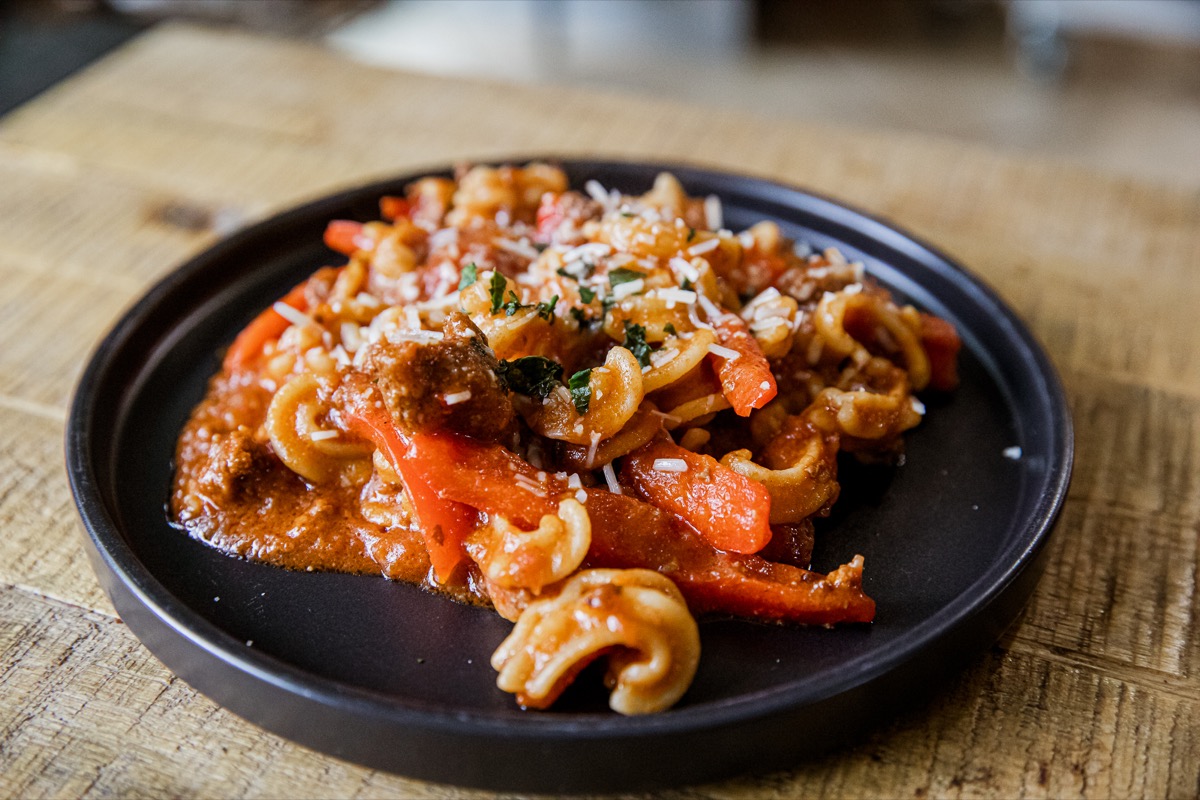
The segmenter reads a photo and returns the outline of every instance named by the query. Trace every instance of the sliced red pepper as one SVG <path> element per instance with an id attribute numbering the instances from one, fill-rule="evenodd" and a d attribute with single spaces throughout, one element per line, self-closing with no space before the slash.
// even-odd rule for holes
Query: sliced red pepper
<path id="1" fill-rule="evenodd" d="M 292 323 L 272 307 L 263 311 L 240 332 L 228 350 L 224 360 L 224 367 L 228 372 L 244 368 L 262 353 L 267 343 L 278 339 Z M 307 311 L 306 287 L 309 282 L 305 281 L 292 289 L 279 301 L 299 311 Z"/>
<path id="2" fill-rule="evenodd" d="M 739 416 L 748 416 L 753 410 L 762 408 L 778 394 L 778 388 L 769 364 L 761 348 L 750 332 L 744 320 L 732 313 L 722 313 L 717 319 L 708 321 L 713 325 L 719 346 L 735 351 L 738 355 L 727 357 L 713 355 L 714 362 L 724 395 Z"/>
<path id="3" fill-rule="evenodd" d="M 713 546 L 721 550 L 746 554 L 758 552 L 771 541 L 770 516 L 770 496 L 765 486 L 724 466 L 711 457 L 682 448 L 665 438 L 654 440 L 626 457 L 621 474 L 655 506 L 674 513 L 693 527 Z M 657 459 L 669 459 L 675 464 L 686 464 L 685 471 L 666 471 L 654 468 Z"/>
<path id="4" fill-rule="evenodd" d="M 441 497 L 428 481 L 429 471 L 413 451 L 411 438 L 398 429 L 374 392 L 355 392 L 360 401 L 344 409 L 343 418 L 354 433 L 373 442 L 384 454 L 401 477 L 423 533 L 429 557 L 438 581 L 444 584 L 468 557 L 465 548 L 466 537 L 477 527 L 478 515 L 470 506 Z"/>
<path id="5" fill-rule="evenodd" d="M 498 444 L 479 441 L 455 433 L 439 432 L 412 435 L 409 452 L 412 457 L 413 474 L 435 487 L 440 497 L 462 503 L 490 514 L 502 516 L 527 528 L 537 527 L 543 515 L 556 515 L 558 506 L 556 496 L 564 490 L 566 484 L 551 473 L 538 470 L 519 456 Z M 531 490 L 535 484 L 544 488 L 545 496 Z"/>
<path id="6" fill-rule="evenodd" d="M 347 220 L 332 220 L 327 225 L 324 235 L 324 242 L 330 249 L 348 256 L 354 255 L 358 250 L 363 249 L 359 244 L 359 240 L 364 228 L 363 223 Z"/>
<path id="7" fill-rule="evenodd" d="M 930 388 L 941 391 L 949 391 L 958 386 L 957 357 L 961 347 L 961 341 L 953 324 L 936 316 L 920 313 L 921 322 L 920 337 L 921 343 L 930 361 Z"/>
<path id="8" fill-rule="evenodd" d="M 407 217 L 411 214 L 412 206 L 406 198 L 395 196 L 382 196 L 379 201 L 381 216 L 385 219 L 393 221 L 402 217 Z"/>
<path id="9" fill-rule="evenodd" d="M 821 625 L 873 621 L 876 603 L 862 591 L 861 583 L 862 565 L 859 558 L 825 575 L 785 564 L 770 562 L 758 556 L 717 551 L 683 521 L 635 498 L 589 488 L 586 505 L 591 523 L 592 539 L 587 564 L 592 567 L 655 569 L 675 582 L 694 614 L 719 613 L 761 620 Z"/>

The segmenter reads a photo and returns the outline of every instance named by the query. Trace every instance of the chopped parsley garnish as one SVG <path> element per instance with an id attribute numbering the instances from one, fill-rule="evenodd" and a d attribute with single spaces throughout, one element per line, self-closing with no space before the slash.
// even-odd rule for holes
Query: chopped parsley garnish
<path id="1" fill-rule="evenodd" d="M 650 357 L 651 349 L 645 338 L 645 330 L 644 326 L 625 321 L 625 338 L 622 346 L 631 351 L 642 367 L 650 366 Z"/>
<path id="2" fill-rule="evenodd" d="M 585 328 L 590 326 L 590 322 L 582 309 L 577 307 L 572 307 L 569 311 L 572 317 L 578 324 L 581 329 Z"/>
<path id="3" fill-rule="evenodd" d="M 696 229 L 689 227 L 688 235 L 686 240 L 688 243 L 692 242 L 696 234 Z"/>
<path id="4" fill-rule="evenodd" d="M 504 306 L 504 294 L 507 284 L 505 277 L 498 271 L 493 271 L 489 286 L 491 302 L 491 313 L 498 313 Z"/>
<path id="5" fill-rule="evenodd" d="M 474 262 L 470 262 L 463 268 L 458 288 L 460 291 L 474 284 L 477 280 L 477 266 Z"/>
<path id="6" fill-rule="evenodd" d="M 620 216 L 624 218 L 631 218 L 636 216 L 635 212 L 629 211 L 621 211 Z"/>
<path id="7" fill-rule="evenodd" d="M 511 361 L 501 360 L 495 373 L 511 391 L 533 397 L 544 399 L 559 385 L 563 370 L 562 366 L 551 359 L 541 356 L 525 356 Z"/>
<path id="8" fill-rule="evenodd" d="M 571 376 L 567 384 L 573 402 L 578 413 L 582 415 L 587 413 L 591 397 L 590 382 L 591 368 L 576 372 Z"/>
<path id="9" fill-rule="evenodd" d="M 585 303 L 591 303 L 594 299 L 597 293 L 592 289 L 581 285 L 578 287 L 581 300 Z"/>
<path id="10" fill-rule="evenodd" d="M 663 329 L 665 334 L 672 336 L 676 336 L 677 332 L 675 326 L 671 323 L 666 323 Z"/>
<path id="11" fill-rule="evenodd" d="M 618 301 L 610 295 L 611 296 L 606 296 L 601 299 L 602 311 L 601 319 L 608 314 L 611 309 Z"/>
<path id="12" fill-rule="evenodd" d="M 615 287 L 620 284 L 625 283 L 644 278 L 644 273 L 623 267 L 610 271 L 608 275 L 610 286 Z"/>
<path id="13" fill-rule="evenodd" d="M 591 277 L 595 269 L 595 263 L 585 260 L 570 262 L 581 265 L 582 270 L 569 271 L 564 267 L 560 267 L 555 271 L 558 275 L 578 281 L 580 281 Z"/>
<path id="14" fill-rule="evenodd" d="M 553 321 L 554 317 L 554 310 L 559 298 L 558 295 L 553 295 L 549 301 L 540 302 L 536 304 L 536 314 L 546 320 Z"/>
<path id="15" fill-rule="evenodd" d="M 686 290 L 693 290 L 694 286 L 691 280 L 685 277 L 681 285 L 681 289 Z"/>

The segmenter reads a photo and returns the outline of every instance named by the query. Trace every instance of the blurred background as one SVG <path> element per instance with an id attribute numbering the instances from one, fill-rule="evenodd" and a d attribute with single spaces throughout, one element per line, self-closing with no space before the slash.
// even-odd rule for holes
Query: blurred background
<path id="1" fill-rule="evenodd" d="M 1200 0 L 0 0 L 0 116 L 152 26 L 182 20 L 314 41 L 358 60 L 390 68 L 522 83 L 541 83 L 630 92 L 744 111 L 757 116 L 805 119 L 890 132 L 932 134 L 1200 190 Z"/>

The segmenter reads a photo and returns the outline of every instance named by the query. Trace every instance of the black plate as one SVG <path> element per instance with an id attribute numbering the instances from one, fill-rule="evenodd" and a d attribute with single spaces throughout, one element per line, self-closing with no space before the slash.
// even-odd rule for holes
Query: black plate
<path id="1" fill-rule="evenodd" d="M 923 694 L 989 644 L 1016 618 L 1040 575 L 1047 537 L 1066 492 L 1072 457 L 1072 432 L 1062 390 L 1050 364 L 1027 330 L 991 291 L 941 254 L 887 224 L 823 198 L 775 183 L 682 166 L 570 161 L 563 164 L 576 187 L 589 178 L 633 194 L 646 190 L 659 170 L 671 169 L 692 194 L 716 194 L 723 200 L 726 226 L 737 231 L 760 219 L 776 219 L 786 234 L 819 248 L 836 245 L 904 299 L 954 322 L 963 337 L 962 386 L 950 396 L 927 398 L 928 416 L 908 437 L 907 464 L 895 469 L 845 467 L 843 498 L 819 534 L 815 566 L 826 570 L 861 552 L 866 558 L 865 588 L 879 605 L 875 623 L 829 630 L 724 621 L 702 623 L 702 663 L 692 687 L 674 710 L 631 719 L 607 712 L 602 694 L 583 679 L 552 712 L 521 712 L 495 685 L 489 657 L 511 626 L 495 615 L 377 577 L 294 572 L 228 558 L 167 526 L 165 511 L 176 435 L 219 364 L 220 351 L 254 314 L 333 256 L 320 243 L 329 218 L 374 218 L 380 194 L 399 193 L 413 175 L 354 189 L 282 214 L 221 242 L 172 273 L 129 311 L 99 346 L 76 391 L 67 432 L 68 469 L 96 573 L 123 618 L 154 654 L 191 685 L 250 721 L 314 748 L 364 764 L 423 779 L 496 789 L 547 791 L 598 791 L 675 785 L 793 764 L 887 717 L 898 698 Z"/>

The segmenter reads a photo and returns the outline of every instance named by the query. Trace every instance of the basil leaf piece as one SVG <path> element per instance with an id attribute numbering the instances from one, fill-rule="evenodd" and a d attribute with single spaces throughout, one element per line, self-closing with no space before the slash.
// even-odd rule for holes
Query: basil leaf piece
<path id="1" fill-rule="evenodd" d="M 498 313 L 504 305 L 503 295 L 507 284 L 506 280 L 502 274 L 498 271 L 493 271 L 489 286 L 491 302 L 491 313 Z"/>
<path id="2" fill-rule="evenodd" d="M 582 415 L 587 413 L 591 397 L 590 382 L 591 368 L 575 372 L 568 381 L 568 387 L 573 402 L 578 413 Z"/>
<path id="3" fill-rule="evenodd" d="M 664 333 L 671 336 L 677 336 L 677 332 L 675 326 L 671 323 L 666 323 L 664 326 Z"/>
<path id="4" fill-rule="evenodd" d="M 622 346 L 631 351 L 642 367 L 649 366 L 651 349 L 645 338 L 645 327 L 639 324 L 632 324 L 625 321 L 625 338 Z"/>
<path id="5" fill-rule="evenodd" d="M 579 288 L 580 299 L 585 303 L 591 303 L 594 299 L 597 293 L 592 289 L 581 285 Z"/>
<path id="6" fill-rule="evenodd" d="M 461 291 L 474 284 L 477 280 L 477 266 L 474 262 L 470 262 L 463 268 L 458 289 Z"/>
<path id="7" fill-rule="evenodd" d="M 554 316 L 554 310 L 559 298 L 558 295 L 553 295 L 549 301 L 540 302 L 536 304 L 536 313 L 545 320 L 553 322 Z"/>
<path id="8" fill-rule="evenodd" d="M 559 385 L 563 370 L 562 366 L 551 359 L 541 356 L 525 356 L 511 361 L 501 360 L 495 373 L 511 391 L 533 397 L 544 399 Z"/>
<path id="9" fill-rule="evenodd" d="M 644 278 L 645 274 L 636 270 L 620 267 L 609 272 L 608 276 L 611 287 L 615 287 L 620 284 Z"/>

